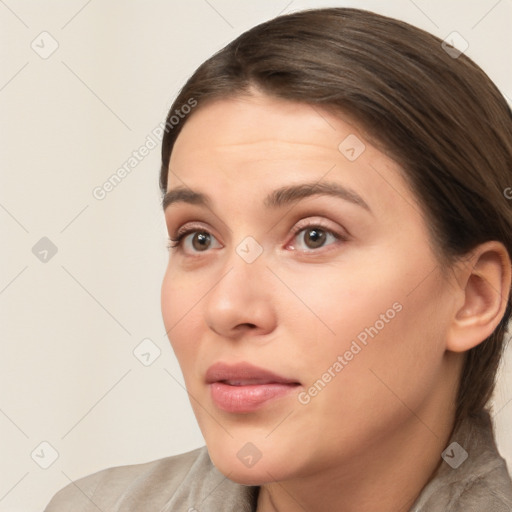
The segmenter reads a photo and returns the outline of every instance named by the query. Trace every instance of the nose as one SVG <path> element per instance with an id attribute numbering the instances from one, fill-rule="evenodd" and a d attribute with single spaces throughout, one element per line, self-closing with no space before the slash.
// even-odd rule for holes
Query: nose
<path id="1" fill-rule="evenodd" d="M 272 332 L 276 327 L 277 318 L 275 308 L 275 301 L 273 297 L 272 274 L 266 266 L 264 257 L 260 256 L 255 262 L 248 263 L 234 251 L 231 258 L 227 261 L 222 275 L 205 298 L 205 321 L 209 328 L 218 335 L 224 338 L 236 339 L 247 336 L 261 340 L 263 336 Z"/>

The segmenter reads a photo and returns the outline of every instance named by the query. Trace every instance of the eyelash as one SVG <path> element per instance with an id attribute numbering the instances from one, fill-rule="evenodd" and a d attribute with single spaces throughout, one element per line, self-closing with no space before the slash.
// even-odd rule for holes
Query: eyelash
<path id="1" fill-rule="evenodd" d="M 189 227 L 183 230 L 178 230 L 177 234 L 173 237 L 169 237 L 168 242 L 167 248 L 170 250 L 177 249 L 181 249 L 183 239 L 190 234 L 198 232 L 202 232 L 209 233 L 208 231 L 202 228 L 194 226 Z"/>
<path id="2" fill-rule="evenodd" d="M 317 228 L 333 236 L 336 241 L 347 241 L 347 236 L 345 236 L 332 230 L 321 221 L 311 222 L 303 224 L 299 222 L 292 230 L 293 239 L 301 232 L 309 229 L 311 230 Z M 182 245 L 183 241 L 188 235 L 199 232 L 211 234 L 208 230 L 198 226 L 191 226 L 183 230 L 179 230 L 173 237 L 169 237 L 168 242 L 167 249 L 177 251 L 182 250 Z M 315 248 L 310 251 L 315 252 Z M 321 249 L 325 246 L 323 246 L 318 249 Z"/>

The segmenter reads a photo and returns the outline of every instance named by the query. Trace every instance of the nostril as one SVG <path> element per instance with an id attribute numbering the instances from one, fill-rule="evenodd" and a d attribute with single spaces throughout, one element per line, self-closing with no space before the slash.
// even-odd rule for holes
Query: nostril
<path id="1" fill-rule="evenodd" d="M 251 329 L 257 328 L 258 327 L 254 324 L 250 323 L 242 323 L 244 324 L 239 324 L 238 328 L 247 327 Z"/>

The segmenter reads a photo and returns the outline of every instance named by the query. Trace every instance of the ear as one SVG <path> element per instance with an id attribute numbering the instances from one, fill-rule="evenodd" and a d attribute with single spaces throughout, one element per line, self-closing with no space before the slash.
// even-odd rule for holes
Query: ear
<path id="1" fill-rule="evenodd" d="M 501 242 L 491 241 L 480 245 L 470 252 L 467 257 L 456 264 L 457 281 L 460 287 L 457 292 L 460 296 L 448 331 L 446 348 L 454 352 L 464 352 L 478 345 L 492 334 L 500 322 L 505 312 L 511 288 L 511 259 L 506 249 Z"/>

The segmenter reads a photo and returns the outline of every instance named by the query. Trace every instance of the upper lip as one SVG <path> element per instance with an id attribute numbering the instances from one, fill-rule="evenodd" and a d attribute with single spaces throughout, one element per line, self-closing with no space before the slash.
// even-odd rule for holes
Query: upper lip
<path id="1" fill-rule="evenodd" d="M 233 364 L 229 364 L 221 362 L 217 362 L 208 368 L 206 375 L 206 382 L 209 384 L 215 382 L 225 382 L 229 384 L 266 384 L 270 383 L 291 384 L 299 384 L 297 380 L 290 379 L 272 372 L 263 368 L 258 367 L 245 362 Z"/>

